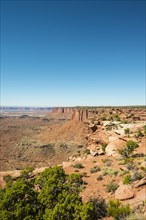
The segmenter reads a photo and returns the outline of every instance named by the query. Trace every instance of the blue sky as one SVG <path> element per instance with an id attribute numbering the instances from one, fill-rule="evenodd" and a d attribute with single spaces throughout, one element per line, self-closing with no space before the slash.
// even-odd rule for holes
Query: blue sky
<path id="1" fill-rule="evenodd" d="M 8 1 L 1 1 L 1 105 L 12 106 L 65 106 L 88 105 L 141 105 L 145 104 L 145 1 L 140 0 L 102 1 L 76 1 L 78 0 L 70 1 L 30 1 L 26 0 Z"/>

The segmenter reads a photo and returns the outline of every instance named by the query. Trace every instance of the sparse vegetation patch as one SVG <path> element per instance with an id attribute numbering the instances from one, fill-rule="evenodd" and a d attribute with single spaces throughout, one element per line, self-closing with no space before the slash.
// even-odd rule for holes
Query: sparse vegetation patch
<path id="1" fill-rule="evenodd" d="M 75 168 L 81 169 L 84 168 L 84 165 L 81 163 L 77 163 L 72 166 Z"/>
<path id="2" fill-rule="evenodd" d="M 131 213 L 130 206 L 128 205 L 124 205 L 126 206 L 122 205 L 122 204 L 119 200 L 115 200 L 114 202 L 114 200 L 110 200 L 108 204 L 108 209 L 107 207 L 108 214 L 114 218 L 115 220 L 119 220 L 124 219 Z"/>
<path id="3" fill-rule="evenodd" d="M 127 141 L 126 145 L 123 149 L 119 150 L 119 153 L 125 158 L 129 158 L 133 152 L 138 146 L 137 142 L 133 141 L 134 140 L 130 140 L 128 141 Z"/>
<path id="4" fill-rule="evenodd" d="M 94 166 L 94 167 L 90 169 L 90 173 L 95 173 L 101 170 L 102 169 L 98 166 Z"/>
<path id="5" fill-rule="evenodd" d="M 114 193 L 118 187 L 118 183 L 117 185 L 116 183 L 112 181 L 107 185 L 106 186 L 106 192 L 110 192 Z"/>

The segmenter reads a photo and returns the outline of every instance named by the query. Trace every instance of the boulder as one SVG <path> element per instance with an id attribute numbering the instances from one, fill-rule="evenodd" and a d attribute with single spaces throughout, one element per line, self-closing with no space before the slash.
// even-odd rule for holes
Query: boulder
<path id="1" fill-rule="evenodd" d="M 102 143 L 101 140 L 98 135 L 90 135 L 88 139 L 89 139 L 94 142 L 98 143 Z"/>
<path id="2" fill-rule="evenodd" d="M 118 125 L 122 122 L 115 121 L 111 122 L 112 121 L 104 121 L 103 124 L 104 127 L 111 126 Z"/>
<path id="3" fill-rule="evenodd" d="M 143 161 L 140 165 L 140 167 L 146 167 L 146 161 Z"/>
<path id="4" fill-rule="evenodd" d="M 125 141 L 118 139 L 115 140 L 110 142 L 107 146 L 105 150 L 107 156 L 112 156 L 117 155 L 119 149 L 123 148 L 125 145 Z"/>
<path id="5" fill-rule="evenodd" d="M 112 125 L 111 122 L 112 121 L 103 121 L 103 125 L 104 127 Z"/>
<path id="6" fill-rule="evenodd" d="M 92 144 L 87 148 L 90 150 L 90 154 L 94 157 L 94 156 L 98 155 L 98 150 L 99 152 L 100 148 L 97 144 Z"/>
<path id="7" fill-rule="evenodd" d="M 98 155 L 98 150 L 92 150 L 91 148 L 90 152 L 91 156 L 92 156 L 94 157 Z"/>
<path id="8" fill-rule="evenodd" d="M 146 184 L 146 177 L 144 177 L 144 178 L 137 182 L 134 186 L 136 188 L 140 187 L 141 186 Z"/>
<path id="9" fill-rule="evenodd" d="M 109 138 L 109 142 L 111 142 L 119 139 L 118 138 L 117 136 L 110 136 Z"/>
<path id="10" fill-rule="evenodd" d="M 105 154 L 105 150 L 104 152 L 101 148 L 98 152 L 98 155 L 104 155 Z"/>
<path id="11" fill-rule="evenodd" d="M 115 192 L 115 199 L 124 200 L 130 199 L 134 197 L 134 193 L 131 186 L 129 185 L 120 185 L 116 191 Z"/>
<path id="12" fill-rule="evenodd" d="M 120 128 L 121 129 L 116 129 L 115 131 L 115 135 L 116 134 L 123 136 L 124 136 L 125 132 L 124 133 L 124 129 Z"/>

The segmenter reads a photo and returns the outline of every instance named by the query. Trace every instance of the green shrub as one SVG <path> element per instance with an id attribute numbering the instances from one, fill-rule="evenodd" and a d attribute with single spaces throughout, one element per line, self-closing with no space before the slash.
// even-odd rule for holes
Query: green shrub
<path id="1" fill-rule="evenodd" d="M 146 172 L 146 167 L 141 166 L 140 168 L 145 174 Z"/>
<path id="2" fill-rule="evenodd" d="M 109 174 L 109 169 L 107 167 L 102 170 L 102 175 L 105 176 L 108 174 Z"/>
<path id="3" fill-rule="evenodd" d="M 132 140 L 128 140 L 130 141 L 127 141 L 126 146 L 131 149 L 133 150 L 134 149 L 138 147 L 138 143 Z"/>
<path id="4" fill-rule="evenodd" d="M 90 173 L 94 173 L 100 171 L 101 170 L 99 166 L 94 166 L 94 167 L 90 169 Z"/>
<path id="5" fill-rule="evenodd" d="M 90 154 L 90 150 L 89 149 L 85 149 L 84 152 L 86 154 Z"/>
<path id="6" fill-rule="evenodd" d="M 128 174 L 127 175 L 123 177 L 123 184 L 130 184 L 132 180 L 131 176 L 132 175 Z"/>
<path id="7" fill-rule="evenodd" d="M 118 184 L 117 184 L 112 181 L 107 185 L 106 186 L 106 192 L 110 192 L 114 193 L 118 187 Z"/>
<path id="8" fill-rule="evenodd" d="M 89 202 L 93 204 L 94 210 L 94 215 L 92 216 L 93 220 L 100 220 L 107 216 L 107 206 L 105 200 L 101 198 L 90 198 Z"/>
<path id="9" fill-rule="evenodd" d="M 107 143 L 103 143 L 102 145 L 102 149 L 104 152 L 107 146 Z"/>
<path id="10" fill-rule="evenodd" d="M 140 129 L 139 129 L 136 134 L 135 137 L 138 138 L 145 136 L 144 135 Z"/>
<path id="11" fill-rule="evenodd" d="M 112 170 L 111 176 L 112 175 L 113 176 L 117 176 L 119 172 L 119 170 Z"/>
<path id="12" fill-rule="evenodd" d="M 125 119 L 124 119 L 120 122 L 123 124 L 128 124 L 128 121 Z"/>
<path id="13" fill-rule="evenodd" d="M 123 170 L 119 172 L 118 175 L 119 176 L 124 176 L 124 175 L 129 173 L 129 171 L 127 170 Z"/>
<path id="14" fill-rule="evenodd" d="M 131 158 L 124 158 L 124 164 L 132 163 L 133 165 L 133 161 L 134 159 L 130 157 Z"/>
<path id="15" fill-rule="evenodd" d="M 107 126 L 106 129 L 106 131 L 111 131 L 112 130 L 112 126 Z"/>
<path id="16" fill-rule="evenodd" d="M 140 172 L 136 171 L 134 171 L 131 175 L 132 181 L 134 181 L 139 180 L 143 178 L 143 176 Z"/>
<path id="17" fill-rule="evenodd" d="M 101 175 L 100 174 L 97 178 L 98 182 L 99 181 L 103 180 L 103 176 Z"/>
<path id="18" fill-rule="evenodd" d="M 76 174 L 74 173 L 67 176 L 67 181 L 72 184 L 78 186 L 82 185 L 83 183 L 82 176 L 80 174 Z"/>
<path id="19" fill-rule="evenodd" d="M 7 220 L 17 219 L 31 220 L 33 219 L 38 220 L 76 220 L 74 219 L 83 220 L 98 220 L 106 216 L 106 205 L 104 199 L 91 199 L 90 202 L 85 203 L 79 195 L 81 187 L 86 184 L 82 179 L 80 174 L 76 174 L 66 175 L 62 167 L 57 166 L 48 168 L 44 171 L 36 176 L 33 180 L 26 175 L 26 171 L 21 173 L 25 174 L 13 182 L 11 179 L 4 189 L 0 189 L 0 220 Z"/>
<path id="20" fill-rule="evenodd" d="M 14 182 L 11 181 L 11 185 L 9 180 L 9 182 L 6 186 L 0 193 L 0 219 L 4 220 L 15 219 L 37 219 L 36 216 L 40 219 L 39 213 L 41 212 L 41 209 L 39 201 L 37 200 L 38 192 L 34 190 L 34 188 L 33 184 L 29 181 L 28 181 L 27 177 L 20 177 Z M 39 210 L 40 207 L 40 212 Z"/>
<path id="21" fill-rule="evenodd" d="M 123 206 L 119 200 L 115 200 L 114 202 L 114 200 L 110 200 L 108 204 L 108 206 L 107 210 L 108 214 L 114 218 L 116 220 L 120 220 L 124 219 L 129 215 L 131 211 L 130 212 L 130 208 L 129 204 L 124 206 L 124 204 Z"/>
<path id="22" fill-rule="evenodd" d="M 133 152 L 135 148 L 139 147 L 138 146 L 137 142 L 132 141 L 134 140 L 129 140 L 128 142 L 127 140 L 126 146 L 122 149 L 119 150 L 119 153 L 125 158 L 129 158 Z"/>
<path id="23" fill-rule="evenodd" d="M 114 119 L 115 118 L 111 115 L 109 118 L 110 121 L 113 121 Z"/>
<path id="24" fill-rule="evenodd" d="M 103 163 L 109 162 L 113 161 L 111 159 L 107 158 L 103 159 L 102 160 Z"/>
<path id="25" fill-rule="evenodd" d="M 107 161 L 106 163 L 105 161 L 105 166 L 111 166 L 112 164 L 112 162 L 111 161 Z"/>
<path id="26" fill-rule="evenodd" d="M 101 118 L 102 121 L 106 121 L 106 116 L 104 114 Z"/>
<path id="27" fill-rule="evenodd" d="M 124 163 L 127 169 L 130 170 L 134 170 L 135 169 L 135 165 L 133 161 L 135 160 L 132 158 L 125 158 L 124 161 Z"/>
<path id="28" fill-rule="evenodd" d="M 21 171 L 21 176 L 27 178 L 29 178 L 31 176 L 34 169 L 33 167 L 29 166 L 26 167 L 26 168 Z"/>
<path id="29" fill-rule="evenodd" d="M 105 167 L 102 172 L 103 176 L 107 175 L 107 174 L 111 176 L 116 176 L 117 175 L 119 171 L 118 170 L 110 169 L 107 167 Z"/>
<path id="30" fill-rule="evenodd" d="M 9 175 L 7 175 L 3 177 L 3 179 L 5 182 L 6 183 L 7 183 L 12 180 L 12 177 Z"/>
<path id="31" fill-rule="evenodd" d="M 120 121 L 120 118 L 118 114 L 117 114 L 115 115 L 114 116 L 114 117 L 116 121 Z"/>
<path id="32" fill-rule="evenodd" d="M 117 164 L 120 165 L 125 165 L 125 161 L 123 160 L 122 160 Z"/>
<path id="33" fill-rule="evenodd" d="M 143 153 L 135 153 L 135 154 L 131 156 L 134 158 L 146 157 L 145 156 L 145 154 Z"/>
<path id="34" fill-rule="evenodd" d="M 84 168 L 83 164 L 79 163 L 76 163 L 76 164 L 72 166 L 75 168 L 81 169 Z"/>
<path id="35" fill-rule="evenodd" d="M 126 163 L 126 168 L 129 170 L 134 170 L 135 166 L 133 163 L 128 163 L 127 165 Z"/>
<path id="36" fill-rule="evenodd" d="M 124 130 L 125 135 L 126 134 L 130 134 L 130 130 L 131 129 L 127 128 L 125 129 Z"/>

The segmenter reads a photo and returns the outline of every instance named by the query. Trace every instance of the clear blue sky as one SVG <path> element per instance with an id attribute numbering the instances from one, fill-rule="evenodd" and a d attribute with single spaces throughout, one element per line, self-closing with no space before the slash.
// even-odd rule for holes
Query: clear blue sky
<path id="1" fill-rule="evenodd" d="M 33 1 L 25 0 L 9 1 L 5 0 L 1 2 L 1 105 L 20 106 L 65 106 L 88 105 L 141 105 L 145 104 L 145 1 L 137 0 L 93 1 L 95 0 L 83 1 L 74 0 L 58 1 Z"/>

